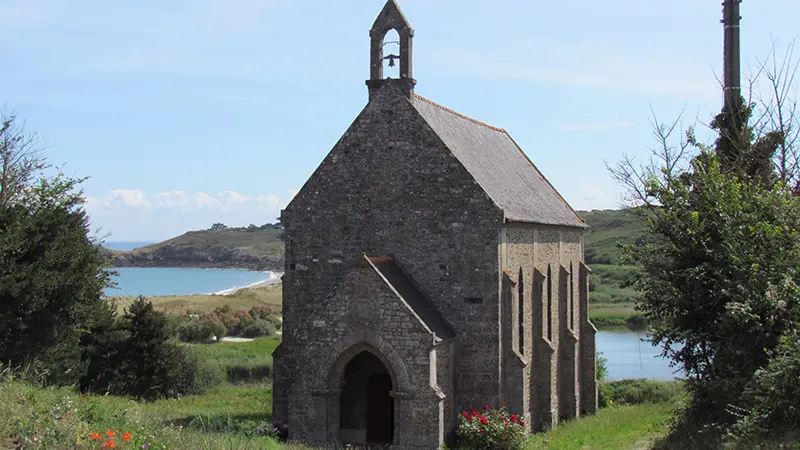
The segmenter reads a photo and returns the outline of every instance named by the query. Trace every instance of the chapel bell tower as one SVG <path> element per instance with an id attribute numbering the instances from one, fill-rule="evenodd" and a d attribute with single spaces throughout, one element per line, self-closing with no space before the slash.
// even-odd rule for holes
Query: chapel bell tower
<path id="1" fill-rule="evenodd" d="M 391 83 L 397 85 L 407 97 L 411 98 L 416 81 L 412 78 L 412 43 L 414 32 L 403 14 L 394 0 L 388 0 L 386 4 L 375 21 L 370 32 L 370 79 L 366 81 L 370 94 L 370 100 L 376 91 L 386 83 Z M 384 55 L 385 37 L 388 32 L 393 29 L 397 31 L 399 38 L 399 55 L 393 54 Z M 399 79 L 383 78 L 383 60 L 388 60 L 390 66 L 394 66 L 399 59 Z"/>

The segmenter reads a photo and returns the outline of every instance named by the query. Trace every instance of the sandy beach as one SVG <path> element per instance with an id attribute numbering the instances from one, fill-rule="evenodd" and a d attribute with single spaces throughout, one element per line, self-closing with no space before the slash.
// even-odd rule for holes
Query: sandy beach
<path id="1" fill-rule="evenodd" d="M 214 295 L 231 295 L 243 289 L 252 289 L 264 287 L 281 284 L 281 278 L 284 273 L 276 272 L 273 276 L 266 280 L 261 281 L 244 287 L 234 288 L 219 292 Z"/>

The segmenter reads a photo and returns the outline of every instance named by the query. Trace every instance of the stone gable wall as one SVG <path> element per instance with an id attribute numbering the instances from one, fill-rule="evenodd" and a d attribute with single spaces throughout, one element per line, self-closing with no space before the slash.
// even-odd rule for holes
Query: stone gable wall
<path id="1" fill-rule="evenodd" d="M 340 382 L 346 364 L 361 351 L 369 351 L 381 359 L 392 377 L 395 400 L 395 448 L 437 448 L 441 442 L 443 401 L 447 397 L 442 388 L 448 389 L 447 378 L 431 378 L 431 374 L 447 373 L 448 346 L 440 346 L 434 354 L 434 335 L 422 325 L 407 306 L 384 283 L 372 268 L 361 268 L 353 270 L 334 291 L 313 309 L 313 314 L 299 324 L 295 337 L 297 343 L 302 349 L 297 358 L 296 380 L 289 403 L 289 423 L 291 438 L 311 442 L 328 442 L 338 439 Z M 443 361 L 437 362 L 439 354 Z"/>
<path id="2" fill-rule="evenodd" d="M 294 336 L 301 320 L 312 314 L 313 309 L 356 264 L 361 255 L 392 255 L 409 275 L 430 298 L 456 333 L 454 379 L 456 408 L 461 409 L 487 403 L 499 404 L 498 357 L 498 230 L 502 221 L 502 213 L 424 121 L 402 93 L 387 85 L 378 92 L 304 186 L 282 215 L 287 245 L 284 281 L 284 355 L 290 366 L 300 366 L 300 359 L 293 359 L 299 348 Z M 276 373 L 275 404 L 282 405 L 290 389 L 291 379 Z M 275 409 L 276 418 L 286 413 Z M 319 337 L 323 338 L 325 330 L 319 329 Z"/>

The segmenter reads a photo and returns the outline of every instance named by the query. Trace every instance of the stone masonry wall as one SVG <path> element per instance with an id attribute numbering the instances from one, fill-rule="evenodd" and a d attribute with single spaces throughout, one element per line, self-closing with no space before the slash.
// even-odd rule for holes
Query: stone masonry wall
<path id="1" fill-rule="evenodd" d="M 430 358 L 434 347 L 434 336 L 384 282 L 371 267 L 355 268 L 331 294 L 311 308 L 311 313 L 296 328 L 295 341 L 304 348 L 297 358 L 296 380 L 289 399 L 290 438 L 314 443 L 331 442 L 338 438 L 340 385 L 345 367 L 360 351 L 368 351 L 381 359 L 392 377 L 392 393 L 395 399 L 394 448 L 438 448 L 441 442 L 442 426 L 441 410 L 445 394 L 431 382 L 431 366 L 438 363 Z"/>
<path id="2" fill-rule="evenodd" d="M 282 214 L 287 245 L 284 281 L 284 344 L 280 354 L 295 355 L 299 348 L 294 337 L 300 324 L 350 270 L 361 254 L 394 256 L 408 274 L 430 298 L 456 333 L 455 386 L 456 409 L 499 402 L 498 359 L 498 231 L 503 214 L 433 132 L 401 92 L 388 83 L 377 93 Z M 275 405 L 289 393 L 291 380 L 275 384 Z M 291 363 L 297 367 L 301 364 L 299 358 Z"/>
<path id="3" fill-rule="evenodd" d="M 523 357 L 530 368 L 527 374 L 530 381 L 524 394 L 526 408 L 522 411 L 529 420 L 533 429 L 553 426 L 562 414 L 559 402 L 564 403 L 564 397 L 580 392 L 580 387 L 576 386 L 575 358 L 565 358 L 565 348 L 574 348 L 565 337 L 574 335 L 575 339 L 580 339 L 581 310 L 586 306 L 579 304 L 581 298 L 578 277 L 579 266 L 583 258 L 582 239 L 582 229 L 513 223 L 506 226 L 502 232 L 500 255 L 502 269 L 507 271 L 517 282 L 521 270 L 523 277 Z M 534 272 L 537 268 L 544 279 L 539 293 L 535 293 L 536 285 Z M 540 319 L 535 321 L 534 297 L 541 299 Z M 515 291 L 513 309 L 518 312 L 519 293 Z M 567 370 L 564 364 L 575 363 L 575 370 Z M 549 284 L 551 314 L 547 314 Z M 571 376 L 571 386 L 566 386 L 564 376 Z M 549 391 L 549 398 L 542 398 L 540 393 Z"/>

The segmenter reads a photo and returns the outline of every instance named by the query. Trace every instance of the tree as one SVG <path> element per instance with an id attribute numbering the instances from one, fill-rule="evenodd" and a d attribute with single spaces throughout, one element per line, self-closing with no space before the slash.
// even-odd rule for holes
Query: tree
<path id="1" fill-rule="evenodd" d="M 23 125 L 15 123 L 16 117 L 14 113 L 9 114 L 4 113 L 0 115 L 0 130 L 0 207 L 19 200 L 25 195 L 35 176 L 43 170 L 50 167 L 43 156 L 39 140 L 36 134 L 26 132 Z"/>
<path id="2" fill-rule="evenodd" d="M 691 127 L 681 140 L 674 142 L 679 119 L 668 125 L 653 123 L 658 144 L 647 164 L 641 165 L 625 155 L 615 168 L 608 167 L 613 177 L 628 188 L 626 200 L 648 219 L 650 237 L 643 242 L 624 247 L 627 259 L 643 268 L 630 283 L 643 293 L 636 306 L 653 325 L 651 336 L 654 345 L 664 345 L 664 352 L 687 376 L 694 395 L 692 404 L 683 417 L 685 424 L 724 430 L 738 418 L 731 409 L 747 406 L 748 400 L 741 395 L 759 369 L 765 367 L 784 336 L 795 331 L 800 317 L 800 203 L 796 195 L 797 165 L 788 161 L 798 153 L 790 134 L 792 116 L 759 109 L 771 103 L 744 102 L 734 111 L 724 110 L 710 123 L 717 136 L 714 146 L 699 143 Z M 768 67 L 762 66 L 771 83 L 784 83 L 794 77 L 770 77 Z M 774 123 L 763 118 L 777 118 Z"/>
<path id="3" fill-rule="evenodd" d="M 187 348 L 179 345 L 173 339 L 174 331 L 164 313 L 155 310 L 151 302 L 140 296 L 125 311 L 122 317 L 114 321 L 104 323 L 89 346 L 89 370 L 81 382 L 81 388 L 85 391 L 126 395 L 144 399 L 153 399 L 198 393 L 222 381 L 219 367 L 206 364 Z"/>
<path id="4" fill-rule="evenodd" d="M 85 361 L 81 358 L 80 343 L 83 335 L 89 332 L 102 304 L 103 289 L 110 284 L 110 273 L 105 270 L 107 263 L 97 242 L 90 237 L 88 216 L 83 208 L 82 192 L 76 188 L 84 180 L 67 177 L 59 170 L 49 177 L 44 174 L 50 168 L 36 145 L 37 140 L 15 124 L 15 116 L 2 116 L 2 134 L 0 138 L 0 272 L 0 360 L 13 366 L 36 363 L 37 367 L 46 368 L 51 382 L 73 383 L 85 368 Z"/>

